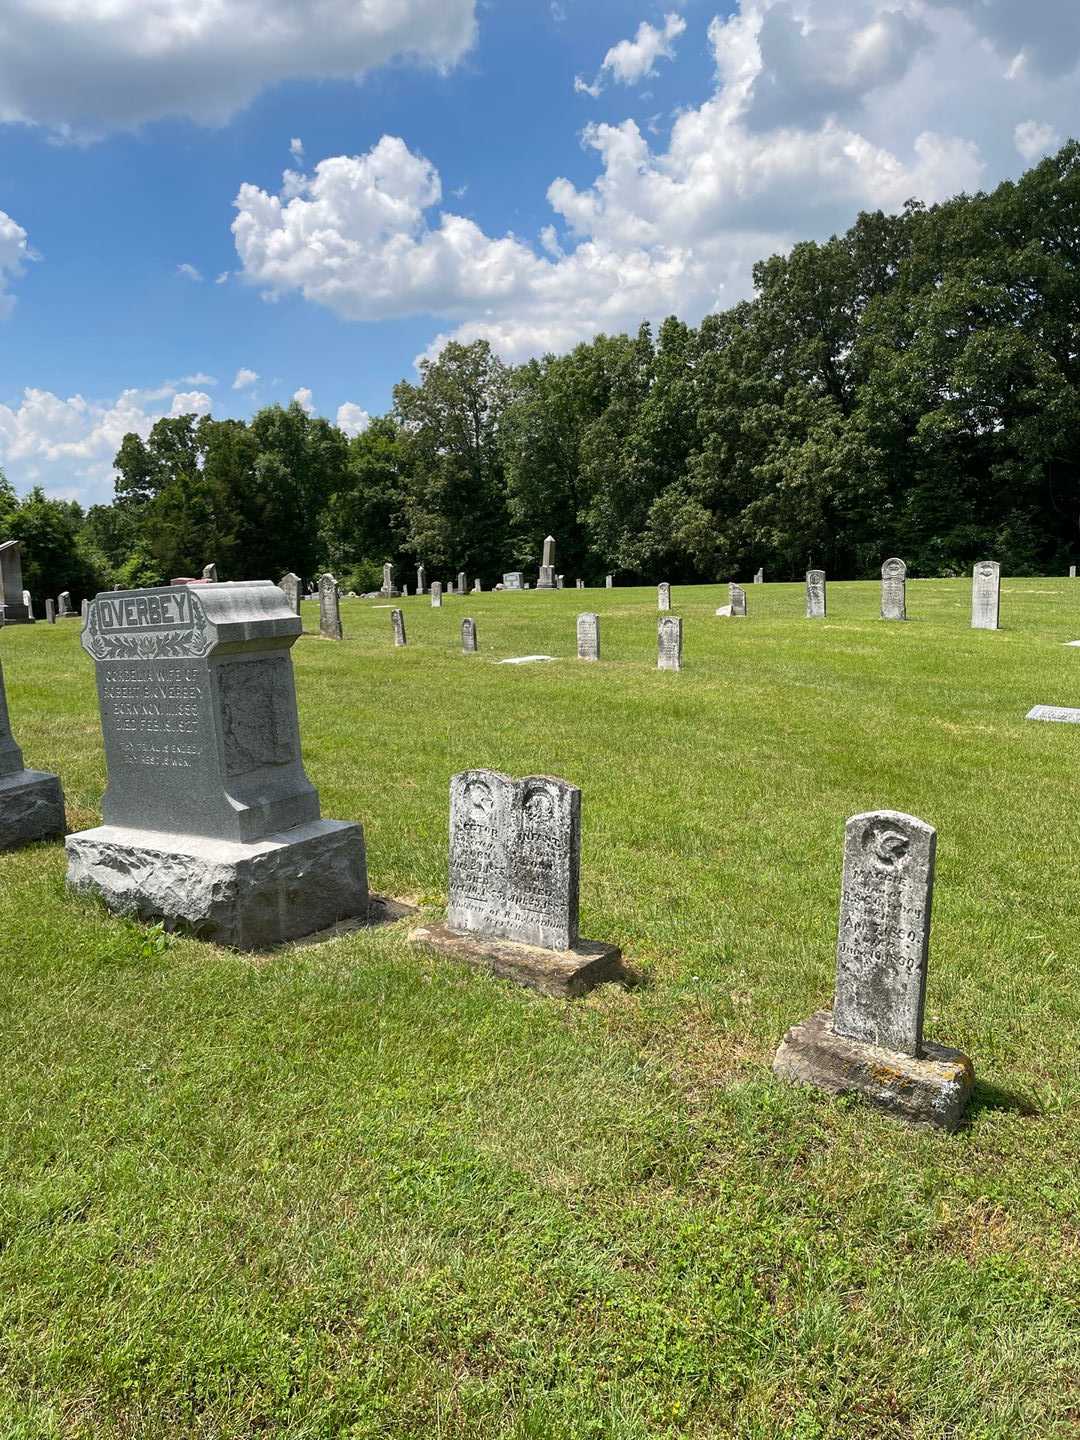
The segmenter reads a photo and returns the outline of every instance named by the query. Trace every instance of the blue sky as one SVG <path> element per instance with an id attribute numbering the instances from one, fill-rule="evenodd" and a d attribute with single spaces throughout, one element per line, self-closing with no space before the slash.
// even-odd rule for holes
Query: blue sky
<path id="1" fill-rule="evenodd" d="M 654 4 L 600 0 L 239 0 L 5 0 L 0 16 L 0 465 L 21 492 L 33 484 L 90 503 L 111 498 L 111 460 L 122 434 L 183 410 L 245 416 L 261 404 L 294 397 L 354 430 L 390 405 L 392 385 L 447 337 L 487 336 L 510 361 L 675 312 L 692 321 L 749 293 L 752 261 L 802 238 L 844 229 L 860 208 L 898 208 L 910 194 L 931 201 L 1016 174 L 1079 129 L 1080 5 L 1066 0 L 743 0 Z"/>

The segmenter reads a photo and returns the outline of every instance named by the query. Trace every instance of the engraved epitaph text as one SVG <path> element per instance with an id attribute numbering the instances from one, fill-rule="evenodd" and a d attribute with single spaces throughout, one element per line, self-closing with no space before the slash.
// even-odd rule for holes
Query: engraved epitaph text
<path id="1" fill-rule="evenodd" d="M 840 1035 L 911 1056 L 920 1055 L 936 845 L 935 829 L 914 817 L 889 810 L 858 815 L 847 821 L 837 953 L 837 968 L 833 1028 Z"/>

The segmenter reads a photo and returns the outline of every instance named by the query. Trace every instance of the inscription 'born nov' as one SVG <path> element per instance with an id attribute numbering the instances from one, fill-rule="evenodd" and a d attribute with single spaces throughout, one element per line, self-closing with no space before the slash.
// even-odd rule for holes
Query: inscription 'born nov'
<path id="1" fill-rule="evenodd" d="M 451 930 L 558 950 L 569 950 L 577 944 L 580 837 L 580 790 L 555 777 L 533 776 L 518 781 L 493 770 L 473 770 L 456 775 L 451 779 L 449 904 L 447 922 Z"/>
<path id="2" fill-rule="evenodd" d="M 837 1034 L 910 1056 L 920 1056 L 936 843 L 936 830 L 919 819 L 892 810 L 860 814 L 847 821 L 837 954 L 837 972 L 833 1027 Z"/>

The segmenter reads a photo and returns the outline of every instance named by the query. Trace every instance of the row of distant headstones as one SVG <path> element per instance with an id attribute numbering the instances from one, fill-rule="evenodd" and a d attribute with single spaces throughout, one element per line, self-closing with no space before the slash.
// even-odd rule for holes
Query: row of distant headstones
<path id="1" fill-rule="evenodd" d="M 973 573 L 971 627 L 996 630 L 1000 617 L 1000 566 L 995 562 L 979 562 Z M 882 567 L 881 617 L 886 620 L 906 620 L 906 566 L 902 560 L 892 559 Z M 665 613 L 658 624 L 658 668 L 681 669 L 682 639 L 682 618 Z M 332 574 L 320 578 L 320 631 L 327 638 L 343 638 L 338 587 Z M 598 660 L 600 656 L 600 618 L 593 612 L 578 616 L 577 638 L 579 659 Z M 827 608 L 826 572 L 817 570 L 806 573 L 806 617 L 826 618 Z M 729 585 L 730 604 L 717 610 L 716 615 L 743 618 L 748 615 L 747 596 L 741 585 Z M 475 653 L 478 647 L 475 619 L 468 617 L 462 621 L 462 652 Z M 390 611 L 395 645 L 404 646 L 407 642 L 404 611 L 396 608 Z M 671 586 L 665 581 L 658 586 L 658 610 L 670 612 Z M 299 612 L 299 580 L 294 588 L 287 583 L 296 579 L 290 575 L 281 583 L 294 608 Z M 442 608 L 442 586 L 436 581 L 431 588 L 431 603 L 434 608 Z"/>

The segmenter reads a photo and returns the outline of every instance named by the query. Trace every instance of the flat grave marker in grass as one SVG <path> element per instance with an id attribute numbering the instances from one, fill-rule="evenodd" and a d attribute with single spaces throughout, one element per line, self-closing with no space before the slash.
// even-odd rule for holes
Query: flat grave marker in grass
<path id="1" fill-rule="evenodd" d="M 1071 724 L 1080 724 L 1080 709 L 1076 708 L 1045 705 L 1035 705 L 1025 716 L 1026 720 Z"/>
<path id="2" fill-rule="evenodd" d="M 449 902 L 445 924 L 415 929 L 411 938 L 552 996 L 567 998 L 581 994 L 619 973 L 622 957 L 618 947 L 579 940 L 580 790 L 566 781 L 550 776 L 531 776 L 517 781 L 494 770 L 476 769 L 453 775 L 450 787 Z"/>
<path id="3" fill-rule="evenodd" d="M 953 1130 L 960 1123 L 973 1087 L 971 1062 L 959 1052 L 923 1042 L 923 1020 L 936 849 L 936 830 L 915 817 L 888 810 L 856 815 L 847 821 L 838 937 L 835 999 L 832 1012 L 821 1011 L 787 1033 L 777 1053 L 773 1069 L 779 1077 L 833 1091 L 856 1091 L 876 1106 L 911 1121 Z"/>
<path id="4" fill-rule="evenodd" d="M 243 949 L 266 948 L 369 912 L 363 832 L 359 824 L 320 819 L 319 797 L 303 768 L 290 649 L 302 628 L 280 589 L 268 580 L 230 584 L 179 586 L 96 597 L 81 642 L 95 663 L 108 778 L 101 826 L 67 837 L 69 887 L 99 896 L 115 911 L 190 929 L 221 944 Z"/>

